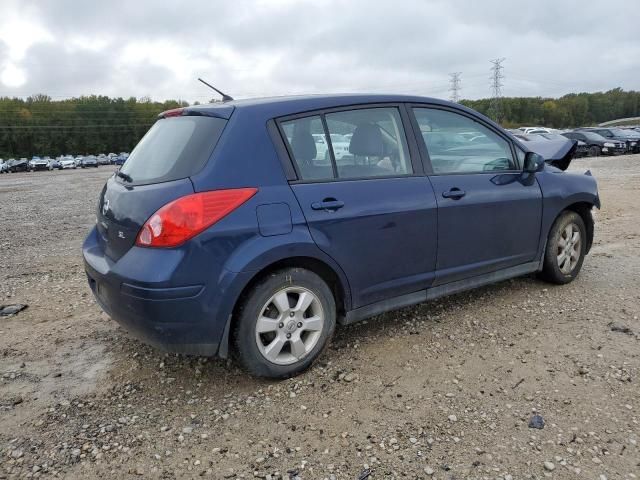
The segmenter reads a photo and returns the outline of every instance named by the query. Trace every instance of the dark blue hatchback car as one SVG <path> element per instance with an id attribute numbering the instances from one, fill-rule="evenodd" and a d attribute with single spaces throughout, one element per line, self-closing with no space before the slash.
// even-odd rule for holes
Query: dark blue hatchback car
<path id="1" fill-rule="evenodd" d="M 83 252 L 90 287 L 100 305 L 109 315 L 142 340 L 173 352 L 226 357 L 231 349 L 250 373 L 271 377 L 288 377 L 308 368 L 328 343 L 336 326 L 459 291 L 534 272 L 558 285 L 575 279 L 592 244 L 594 227 L 591 211 L 600 204 L 595 180 L 590 176 L 561 172 L 484 116 L 462 106 L 429 98 L 391 95 L 333 95 L 244 100 L 163 112 L 118 172 L 108 180 L 100 195 L 96 224 L 84 243 Z"/>

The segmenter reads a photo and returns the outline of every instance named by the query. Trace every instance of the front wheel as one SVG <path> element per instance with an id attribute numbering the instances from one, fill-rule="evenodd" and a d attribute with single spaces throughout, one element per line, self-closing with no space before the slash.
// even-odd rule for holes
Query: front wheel
<path id="1" fill-rule="evenodd" d="M 270 274 L 254 286 L 244 300 L 239 309 L 233 336 L 238 358 L 246 370 L 257 376 L 275 378 L 286 378 L 299 374 L 311 366 L 329 342 L 334 332 L 336 321 L 336 309 L 334 297 L 329 287 L 319 276 L 308 270 L 300 268 L 288 268 Z"/>
<path id="2" fill-rule="evenodd" d="M 565 211 L 555 221 L 548 236 L 541 276 L 544 280 L 558 284 L 565 284 L 574 280 L 578 274 L 582 266 L 586 252 L 586 230 L 583 219 L 576 212 Z"/>
<path id="3" fill-rule="evenodd" d="M 601 152 L 601 148 L 595 145 L 592 145 L 589 149 L 589 156 L 594 157 L 600 156 Z"/>

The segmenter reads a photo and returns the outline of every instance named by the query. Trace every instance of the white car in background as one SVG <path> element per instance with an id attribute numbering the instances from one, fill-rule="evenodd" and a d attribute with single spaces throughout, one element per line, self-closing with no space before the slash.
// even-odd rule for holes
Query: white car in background
<path id="1" fill-rule="evenodd" d="M 315 142 L 316 150 L 316 155 L 315 160 L 321 160 L 328 159 L 328 146 L 324 134 L 312 134 Z"/>
<path id="2" fill-rule="evenodd" d="M 65 156 L 60 160 L 60 164 L 62 169 L 76 169 L 77 167 L 76 160 L 71 156 Z"/>
<path id="3" fill-rule="evenodd" d="M 345 135 L 337 134 L 331 134 L 331 141 L 334 153 L 336 160 L 342 159 L 344 157 L 350 154 L 349 149 L 350 141 L 350 137 L 347 138 Z"/>
<path id="4" fill-rule="evenodd" d="M 554 129 L 550 129 L 545 127 L 521 127 L 517 130 L 519 130 L 524 134 L 528 135 L 533 134 L 542 134 L 557 133 L 558 131 Z"/>

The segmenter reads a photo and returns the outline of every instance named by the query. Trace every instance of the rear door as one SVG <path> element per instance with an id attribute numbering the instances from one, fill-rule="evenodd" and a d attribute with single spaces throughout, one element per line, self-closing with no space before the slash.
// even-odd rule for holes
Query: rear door
<path id="1" fill-rule="evenodd" d="M 436 200 L 430 184 L 422 174 L 414 138 L 407 138 L 402 119 L 407 114 L 398 106 L 370 106 L 281 120 L 279 124 L 299 180 L 291 185 L 306 218 L 311 234 L 318 246 L 341 266 L 349 279 L 354 308 L 426 288 L 432 283 L 436 258 Z M 317 144 L 327 144 L 326 152 L 318 148 Z"/>
<path id="2" fill-rule="evenodd" d="M 535 177 L 522 175 L 522 166 L 511 141 L 497 130 L 464 112 L 451 109 L 414 106 L 412 110 L 433 172 L 429 177 L 438 203 L 438 239 L 437 270 L 434 286 L 534 261 L 539 247 L 542 212 L 542 194 Z"/>

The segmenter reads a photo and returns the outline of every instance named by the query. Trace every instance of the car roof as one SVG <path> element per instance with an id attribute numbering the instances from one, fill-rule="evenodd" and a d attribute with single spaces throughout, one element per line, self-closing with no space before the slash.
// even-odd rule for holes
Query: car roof
<path id="1" fill-rule="evenodd" d="M 428 97 L 394 94 L 325 94 L 254 98 L 228 101 L 204 105 L 197 105 L 185 107 L 186 111 L 196 112 L 228 119 L 235 109 L 250 110 L 263 113 L 270 112 L 272 117 L 291 115 L 308 111 L 355 105 L 382 103 L 427 103 L 440 105 L 453 106 L 466 110 L 464 106 L 443 100 Z"/>

